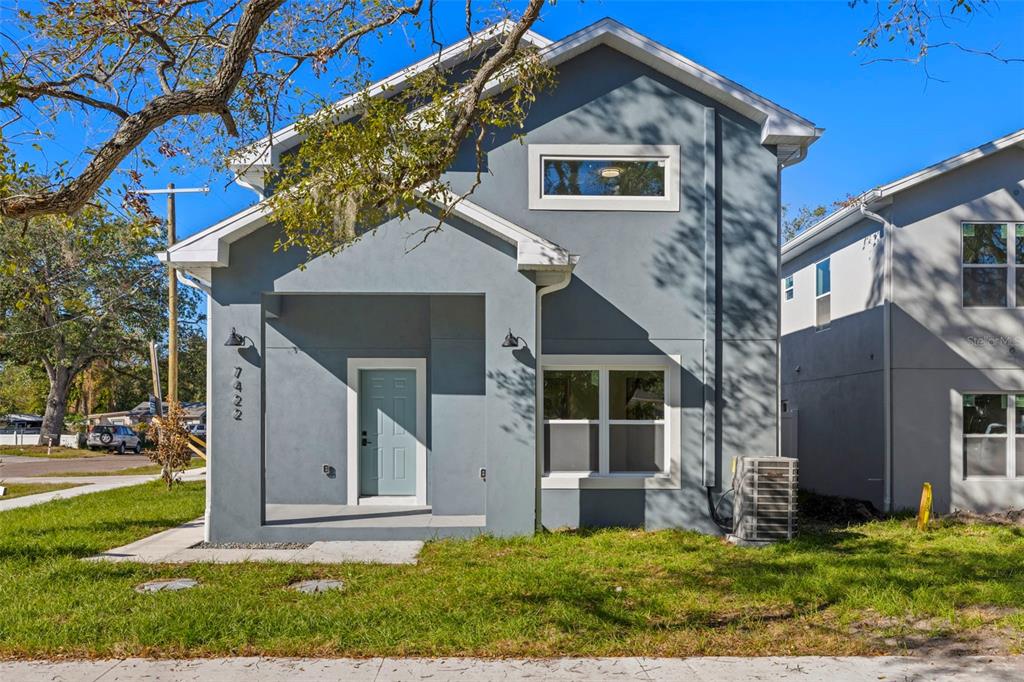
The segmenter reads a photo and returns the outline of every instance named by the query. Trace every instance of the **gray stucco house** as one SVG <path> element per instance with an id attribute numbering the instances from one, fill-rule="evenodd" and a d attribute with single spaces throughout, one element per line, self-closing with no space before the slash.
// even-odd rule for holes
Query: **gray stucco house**
<path id="1" fill-rule="evenodd" d="M 543 526 L 625 525 L 651 528 L 686 527 L 718 532 L 708 507 L 728 485 L 732 456 L 777 454 L 778 260 L 780 171 L 798 161 L 821 133 L 812 123 L 608 19 L 557 41 L 531 33 L 525 38 L 557 71 L 558 85 L 533 105 L 522 141 L 501 132 L 488 141 L 484 183 L 455 209 L 442 231 L 409 251 L 409 233 L 437 222 L 434 214 L 386 224 L 333 257 L 316 258 L 302 269 L 303 253 L 272 251 L 278 231 L 264 201 L 177 244 L 163 257 L 209 289 L 208 535 L 214 541 L 281 541 L 525 534 Z M 280 154 L 302 142 L 293 127 L 273 135 L 273 146 L 239 164 L 239 181 L 265 199 L 265 176 Z M 443 50 L 439 63 L 452 69 L 506 34 L 502 25 Z M 469 187 L 475 167 L 455 165 L 446 175 L 455 192 Z M 390 89 L 438 61 L 433 57 L 385 81 Z"/>
<path id="2" fill-rule="evenodd" d="M 1024 505 L 1024 129 L 864 193 L 784 245 L 781 253 L 783 454 L 800 457 L 801 485 L 822 492 L 866 499 L 887 510 L 917 506 L 924 481 L 932 484 L 936 511 L 1005 509 Z"/>

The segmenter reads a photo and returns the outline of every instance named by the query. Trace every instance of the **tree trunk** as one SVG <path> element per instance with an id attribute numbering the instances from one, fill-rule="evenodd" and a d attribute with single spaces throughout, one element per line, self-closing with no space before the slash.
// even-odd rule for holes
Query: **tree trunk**
<path id="1" fill-rule="evenodd" d="M 48 373 L 50 380 L 50 386 L 45 409 L 38 445 L 47 445 L 48 439 L 52 436 L 54 444 L 59 444 L 61 434 L 63 430 L 67 406 L 67 400 L 73 377 L 72 367 L 54 366 Z"/>

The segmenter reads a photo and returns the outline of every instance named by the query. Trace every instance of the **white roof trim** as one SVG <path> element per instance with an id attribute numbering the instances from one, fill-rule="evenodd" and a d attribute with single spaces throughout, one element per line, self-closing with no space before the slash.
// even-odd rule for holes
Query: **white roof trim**
<path id="1" fill-rule="evenodd" d="M 363 93 L 373 97 L 401 90 L 411 78 L 435 67 L 450 68 L 475 56 L 491 42 L 512 29 L 512 23 L 506 19 L 482 30 L 398 72 L 369 86 L 365 92 L 351 95 L 338 101 L 321 114 L 334 112 L 344 119 L 357 113 L 352 107 Z M 301 141 L 301 135 L 294 123 L 284 127 L 236 152 L 229 161 L 233 170 L 242 173 L 254 167 L 276 165 L 280 152 L 290 149 L 297 141 Z M 522 41 L 541 50 L 553 42 L 533 31 L 526 31 Z"/>
<path id="2" fill-rule="evenodd" d="M 895 195 L 899 193 L 998 152 L 1014 146 L 1024 146 L 1024 128 L 1002 137 L 966 151 L 884 185 L 868 190 L 857 197 L 849 204 L 827 216 L 784 245 L 781 250 L 783 263 L 787 262 L 819 243 L 862 219 L 861 207 L 871 210 L 892 202 Z"/>
<path id="3" fill-rule="evenodd" d="M 761 124 L 763 144 L 798 144 L 804 146 L 812 144 L 824 132 L 808 120 L 722 76 L 690 60 L 678 53 L 642 35 L 613 19 L 605 18 L 558 41 L 541 51 L 545 64 L 556 66 L 601 44 L 609 46 Z M 489 94 L 503 86 L 496 78 L 484 93 Z"/>
<path id="4" fill-rule="evenodd" d="M 159 260 L 179 268 L 205 281 L 209 281 L 211 268 L 229 266 L 230 245 L 267 224 L 271 220 L 272 212 L 268 201 L 263 201 L 180 242 L 157 254 Z M 517 250 L 517 268 L 522 271 L 553 270 L 571 271 L 578 259 L 561 247 L 471 202 L 448 192 L 440 202 L 433 202 L 443 209 L 449 209 L 452 214 L 516 246 Z"/>
<path id="5" fill-rule="evenodd" d="M 761 124 L 763 144 L 808 147 L 825 132 L 808 120 L 609 18 L 605 18 L 561 40 L 553 42 L 532 32 L 524 35 L 524 41 L 540 49 L 544 62 L 551 66 L 556 66 L 600 44 L 607 45 Z M 277 163 L 281 152 L 291 148 L 301 139 L 294 123 L 249 146 L 247 150 L 258 150 L 256 154 L 240 152 L 230 166 L 238 172 L 257 167 L 271 167 Z M 480 46 L 509 28 L 508 22 L 502 22 L 440 52 L 440 65 L 447 67 L 465 60 L 474 53 L 470 48 Z M 398 89 L 412 76 L 439 63 L 437 54 L 369 87 L 368 91 L 371 96 Z M 501 91 L 509 83 L 507 74 L 499 74 L 485 87 L 484 95 L 489 96 Z M 342 111 L 356 102 L 357 96 L 353 95 L 330 107 L 331 111 Z"/>

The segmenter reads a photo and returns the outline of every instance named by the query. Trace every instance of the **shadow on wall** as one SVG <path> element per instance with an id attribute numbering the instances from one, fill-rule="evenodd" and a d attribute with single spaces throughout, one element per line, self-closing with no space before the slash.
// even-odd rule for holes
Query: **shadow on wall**
<path id="1" fill-rule="evenodd" d="M 499 370 L 487 370 L 487 378 L 494 382 L 498 394 L 505 397 L 512 408 L 512 414 L 507 422 L 498 425 L 504 432 L 515 436 L 519 442 L 529 445 L 534 441 L 524 438 L 522 434 L 532 433 L 535 419 L 534 407 L 536 403 L 535 398 L 535 375 L 536 359 L 528 346 L 511 351 L 513 355 L 522 366 L 511 371 Z"/>

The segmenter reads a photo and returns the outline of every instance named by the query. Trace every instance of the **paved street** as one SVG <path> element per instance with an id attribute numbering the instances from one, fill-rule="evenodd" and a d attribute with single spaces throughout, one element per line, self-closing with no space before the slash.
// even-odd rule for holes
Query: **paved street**
<path id="1" fill-rule="evenodd" d="M 91 493 L 142 484 L 160 478 L 156 475 L 143 475 L 123 476 L 109 475 L 89 477 L 35 477 L 31 478 L 15 477 L 0 478 L 6 483 L 80 483 L 77 487 L 7 499 L 0 498 L 0 512 L 34 505 L 60 499 L 65 499 Z M 182 480 L 198 480 L 205 476 L 205 467 L 188 470 L 181 475 Z"/>
<path id="2" fill-rule="evenodd" d="M 120 455 L 113 454 L 94 457 L 70 458 L 57 458 L 10 456 L 0 455 L 0 480 L 21 477 L 37 476 L 70 472 L 80 472 L 84 473 L 107 472 L 147 465 L 152 463 L 146 455 Z"/>
<path id="3" fill-rule="evenodd" d="M 185 680 L 216 680 L 220 682 L 290 679 L 299 681 L 394 682 L 411 680 L 488 682 L 586 680 L 642 680 L 702 682 L 821 680 L 848 682 L 867 680 L 907 682 L 940 680 L 973 681 L 1006 681 L 1024 679 L 1024 659 L 1017 657 L 968 657 L 951 659 L 891 657 L 859 658 L 803 657 L 654 659 L 629 657 L 604 659 L 485 660 L 475 659 L 294 659 L 248 658 L 177 660 L 156 660 L 144 659 L 43 662 L 0 662 L 0 678 L 26 682 L 47 681 L 90 682 Z"/>

